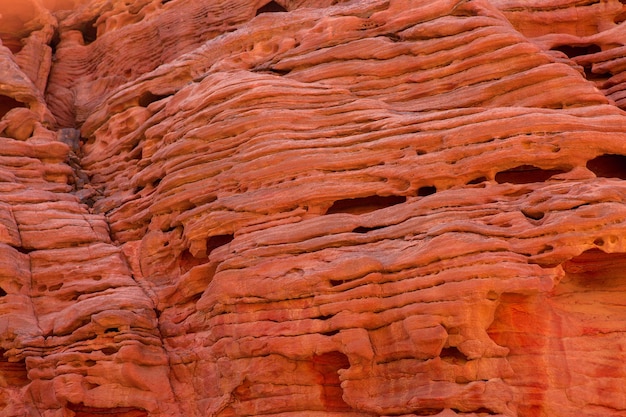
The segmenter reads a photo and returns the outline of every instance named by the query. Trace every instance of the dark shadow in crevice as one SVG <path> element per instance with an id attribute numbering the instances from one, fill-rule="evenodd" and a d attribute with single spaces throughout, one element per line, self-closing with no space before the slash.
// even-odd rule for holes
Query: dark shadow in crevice
<path id="1" fill-rule="evenodd" d="M 406 202 L 406 196 L 381 196 L 375 195 L 366 197 L 340 200 L 335 201 L 332 205 L 326 212 L 326 214 L 346 213 L 355 214 L 362 214 L 367 213 Z"/>
<path id="2" fill-rule="evenodd" d="M 586 167 L 598 177 L 626 179 L 626 156 L 614 154 L 603 154 L 587 162 Z"/>
<path id="3" fill-rule="evenodd" d="M 503 171 L 499 172 L 495 175 L 495 180 L 500 184 L 504 183 L 521 184 L 543 182 L 555 175 L 562 174 L 568 171 L 553 169 L 543 169 L 530 165 L 523 165 Z"/>
<path id="4" fill-rule="evenodd" d="M 23 102 L 18 101 L 11 97 L 3 95 L 0 95 L 0 119 L 5 116 L 8 112 L 14 108 L 23 107 L 27 107 Z"/>
<path id="5" fill-rule="evenodd" d="M 449 347 L 442 349 L 439 356 L 443 361 L 454 364 L 459 365 L 465 364 L 469 359 L 456 347 Z"/>
<path id="6" fill-rule="evenodd" d="M 431 195 L 437 192 L 437 190 L 435 186 L 422 186 L 424 187 L 420 187 L 417 191 L 417 195 L 420 196 L 426 196 Z"/>
<path id="7" fill-rule="evenodd" d="M 166 98 L 171 96 L 171 94 L 161 95 L 156 95 L 149 91 L 147 91 L 140 96 L 138 102 L 139 106 L 143 107 L 147 107 L 152 103 Z"/>
<path id="8" fill-rule="evenodd" d="M 274 1 L 271 1 L 266 4 L 258 9 L 257 8 L 256 15 L 257 16 L 263 13 L 274 13 L 281 12 L 285 12 L 289 11 L 282 6 Z"/>
<path id="9" fill-rule="evenodd" d="M 366 227 L 360 226 L 352 230 L 352 233 L 357 233 L 362 234 L 369 233 L 367 232 L 378 230 L 386 227 L 387 226 L 382 226 Z"/>
<path id="10" fill-rule="evenodd" d="M 569 45 L 562 45 L 552 48 L 552 50 L 560 51 L 566 55 L 571 59 L 579 56 L 583 56 L 598 53 L 602 51 L 602 50 L 598 45 L 594 44 L 589 44 L 587 45 L 579 45 L 575 46 Z"/>
<path id="11" fill-rule="evenodd" d="M 67 404 L 67 408 L 73 412 L 75 417 L 148 417 L 147 411 L 138 408 L 128 407 L 115 407 L 107 408 L 93 407 L 85 406 L 82 402 L 78 404 L 70 403 Z"/>
<path id="12" fill-rule="evenodd" d="M 212 251 L 222 246 L 229 244 L 235 237 L 231 234 L 226 234 L 224 235 L 218 235 L 210 237 L 207 242 L 207 247 L 206 252 L 208 258 Z"/>
<path id="13" fill-rule="evenodd" d="M 79 29 L 83 37 L 83 41 L 84 45 L 89 45 L 97 39 L 97 28 L 96 23 L 99 17 L 98 15 L 91 20 L 82 24 Z"/>

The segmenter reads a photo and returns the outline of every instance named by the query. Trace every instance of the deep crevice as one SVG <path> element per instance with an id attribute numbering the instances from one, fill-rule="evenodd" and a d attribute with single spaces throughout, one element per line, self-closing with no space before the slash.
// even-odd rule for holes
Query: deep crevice
<path id="1" fill-rule="evenodd" d="M 138 102 L 139 106 L 143 107 L 147 107 L 152 103 L 166 98 L 171 96 L 171 94 L 159 95 L 158 95 L 151 93 L 153 92 L 147 91 L 140 96 Z"/>
<path id="2" fill-rule="evenodd" d="M 107 408 L 93 407 L 85 406 L 82 402 L 77 404 L 71 403 L 66 404 L 68 409 L 75 413 L 75 417 L 101 417 L 105 416 L 110 417 L 147 417 L 148 415 L 147 411 L 138 408 L 130 407 L 115 407 Z"/>
<path id="3" fill-rule="evenodd" d="M 18 101 L 11 97 L 3 95 L 0 95 L 0 119 L 5 116 L 8 112 L 14 108 L 23 107 L 27 107 L 23 102 Z"/>
<path id="4" fill-rule="evenodd" d="M 352 233 L 356 233 L 363 234 L 367 233 L 371 231 L 377 230 L 387 227 L 382 225 L 380 226 L 368 227 L 360 226 L 352 230 Z"/>
<path id="5" fill-rule="evenodd" d="M 355 214 L 362 214 L 367 213 L 406 202 L 406 196 L 381 196 L 375 195 L 366 197 L 340 200 L 335 201 L 332 205 L 326 212 L 326 214 L 346 213 Z"/>
<path id="6" fill-rule="evenodd" d="M 626 179 L 626 156 L 615 154 L 603 154 L 587 162 L 586 167 L 593 172 L 598 177 Z"/>
<path id="7" fill-rule="evenodd" d="M 562 52 L 570 58 L 570 59 L 575 57 L 588 55 L 598 53 L 602 51 L 602 50 L 598 45 L 594 44 L 590 44 L 586 45 L 579 45 L 575 46 L 571 45 L 562 45 L 551 49 Z"/>
<path id="8" fill-rule="evenodd" d="M 435 186 L 422 186 L 424 187 L 420 187 L 417 191 L 417 195 L 420 196 L 426 196 L 434 194 L 437 190 Z"/>
<path id="9" fill-rule="evenodd" d="M 99 16 L 96 16 L 91 20 L 83 24 L 79 29 L 83 37 L 83 41 L 84 45 L 89 45 L 97 39 L 97 28 L 96 23 Z"/>
<path id="10" fill-rule="evenodd" d="M 555 169 L 543 169 L 530 165 L 521 165 L 514 168 L 499 172 L 495 176 L 495 180 L 500 184 L 504 183 L 521 184 L 540 182 L 544 182 L 553 176 L 567 172 L 567 171 Z"/>

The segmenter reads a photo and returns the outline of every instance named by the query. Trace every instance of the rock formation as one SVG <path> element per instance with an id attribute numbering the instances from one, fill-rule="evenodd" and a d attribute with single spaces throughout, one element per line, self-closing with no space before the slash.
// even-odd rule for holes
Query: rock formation
<path id="1" fill-rule="evenodd" d="M 626 6 L 616 0 L 149 0 L 0 0 L 0 415 L 10 417 L 437 416 L 626 416 L 626 204 Z"/>

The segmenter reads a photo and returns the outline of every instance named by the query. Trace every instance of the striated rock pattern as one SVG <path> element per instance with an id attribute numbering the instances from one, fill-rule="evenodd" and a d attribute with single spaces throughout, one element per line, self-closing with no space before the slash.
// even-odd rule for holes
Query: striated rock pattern
<path id="1" fill-rule="evenodd" d="M 0 0 L 0 415 L 8 417 L 403 416 L 626 416 L 626 112 L 626 5 L 614 0 L 25 0 Z"/>

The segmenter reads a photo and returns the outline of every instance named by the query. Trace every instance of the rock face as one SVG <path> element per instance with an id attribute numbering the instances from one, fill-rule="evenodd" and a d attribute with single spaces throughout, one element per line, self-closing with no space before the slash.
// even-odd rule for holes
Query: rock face
<path id="1" fill-rule="evenodd" d="M 618 0 L 275 0 L 0 0 L 0 414 L 7 417 L 406 416 L 626 416 L 626 114 L 626 7 Z"/>

